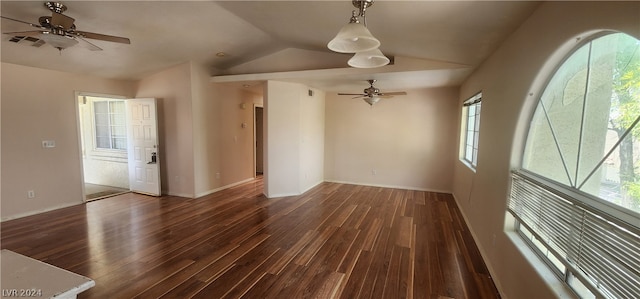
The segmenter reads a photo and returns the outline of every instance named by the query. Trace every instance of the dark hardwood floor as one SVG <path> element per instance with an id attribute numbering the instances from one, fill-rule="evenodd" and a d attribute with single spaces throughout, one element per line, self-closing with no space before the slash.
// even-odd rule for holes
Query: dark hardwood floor
<path id="1" fill-rule="evenodd" d="M 1 247 L 95 279 L 96 286 L 78 296 L 82 298 L 292 298 L 499 298 L 498 294 L 474 242 L 451 195 L 447 194 L 329 183 L 324 183 L 300 196 L 268 199 L 262 195 L 262 179 L 197 199 L 189 199 L 167 196 L 157 198 L 134 194 L 126 194 L 24 218 L 3 222 L 1 228 Z"/>

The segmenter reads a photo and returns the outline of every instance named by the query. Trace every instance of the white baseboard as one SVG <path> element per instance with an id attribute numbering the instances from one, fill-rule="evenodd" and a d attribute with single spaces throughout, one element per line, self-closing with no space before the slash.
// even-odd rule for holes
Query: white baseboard
<path id="1" fill-rule="evenodd" d="M 194 198 L 194 195 L 192 194 L 181 193 L 177 193 L 165 191 L 163 191 L 162 194 L 165 195 L 165 194 L 171 196 L 179 197 L 190 198 Z"/>
<path id="2" fill-rule="evenodd" d="M 428 192 L 447 193 L 451 194 L 452 192 L 448 190 L 442 190 L 432 189 L 420 188 L 409 186 L 390 185 L 378 184 L 368 184 L 359 182 L 355 182 L 334 180 L 324 180 L 317 183 L 311 186 L 299 193 L 293 193 L 271 194 L 270 195 L 264 194 L 269 198 L 283 197 L 292 196 L 297 196 L 305 193 L 314 188 L 320 184 L 326 182 L 331 183 L 335 183 L 355 185 L 369 186 L 373 187 L 390 188 L 407 190 L 424 191 Z"/>
<path id="3" fill-rule="evenodd" d="M 356 185 L 369 186 L 374 187 L 389 188 L 409 190 L 421 191 L 441 193 L 447 193 L 451 194 L 452 192 L 453 191 L 447 190 L 441 190 L 437 189 L 423 188 L 411 186 L 392 185 L 380 184 L 373 184 L 358 182 L 345 181 L 337 180 L 325 180 L 325 182 L 336 183 Z"/>
<path id="4" fill-rule="evenodd" d="M 233 183 L 220 187 L 196 194 L 195 198 L 197 198 L 215 193 L 216 192 L 220 191 L 237 186 L 255 180 L 255 178 L 251 177 L 253 178 L 249 178 Z"/>
<path id="5" fill-rule="evenodd" d="M 469 230 L 471 234 L 475 244 L 479 251 L 484 263 L 488 270 L 493 282 L 497 289 L 499 294 L 502 296 L 505 294 L 501 285 L 500 282 L 495 279 L 496 276 L 494 274 L 495 272 L 486 252 L 479 242 L 477 236 L 475 232 L 471 226 L 466 214 L 464 210 L 460 208 L 459 202 L 455 195 L 451 193 L 453 197 L 458 209 L 463 217 L 466 226 Z"/>
<path id="6" fill-rule="evenodd" d="M 323 181 L 319 181 L 317 182 L 304 190 L 302 190 L 300 194 L 303 194 L 314 188 L 319 185 L 325 182 Z"/>
<path id="7" fill-rule="evenodd" d="M 81 201 L 81 202 L 74 203 L 70 203 L 59 205 L 44 209 L 26 212 L 27 213 L 22 213 L 5 217 L 3 217 L 0 221 L 1 222 L 21 218 L 38 214 L 51 211 L 81 204 L 86 203 Z"/>
<path id="8" fill-rule="evenodd" d="M 277 198 L 282 197 L 297 196 L 302 194 L 294 193 L 281 193 L 279 194 L 269 194 L 271 195 L 263 194 L 268 198 Z"/>

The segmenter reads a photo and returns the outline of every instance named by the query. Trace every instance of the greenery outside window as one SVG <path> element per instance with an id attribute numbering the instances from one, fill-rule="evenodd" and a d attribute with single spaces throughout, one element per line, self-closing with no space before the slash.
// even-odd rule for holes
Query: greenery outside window
<path id="1" fill-rule="evenodd" d="M 516 228 L 522 236 L 541 257 L 582 298 L 640 298 L 640 201 L 640 40 L 622 33 L 611 33 L 598 36 L 581 44 L 560 66 L 552 76 L 540 98 L 529 128 L 521 169 L 513 173 L 509 210 L 516 219 Z"/>
<path id="2" fill-rule="evenodd" d="M 97 149 L 127 150 L 126 119 L 125 103 L 124 100 L 108 100 L 106 101 L 97 101 L 93 102 L 95 133 L 95 145 Z"/>

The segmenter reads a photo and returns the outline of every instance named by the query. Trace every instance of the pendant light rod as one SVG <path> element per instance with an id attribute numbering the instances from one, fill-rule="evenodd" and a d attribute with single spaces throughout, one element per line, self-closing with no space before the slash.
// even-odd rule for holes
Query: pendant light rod
<path id="1" fill-rule="evenodd" d="M 371 6 L 373 5 L 374 0 L 352 0 L 352 2 L 353 6 L 359 9 L 359 15 L 357 16 L 365 17 L 366 9 Z"/>

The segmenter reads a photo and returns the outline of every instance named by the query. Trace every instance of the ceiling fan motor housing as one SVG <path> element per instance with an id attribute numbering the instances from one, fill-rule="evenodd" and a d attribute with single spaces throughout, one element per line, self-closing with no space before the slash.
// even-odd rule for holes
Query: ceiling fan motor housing
<path id="1" fill-rule="evenodd" d="M 380 93 L 380 91 L 379 89 L 372 86 L 371 87 L 364 89 L 364 93 L 370 96 L 372 95 L 376 95 Z"/>
<path id="2" fill-rule="evenodd" d="M 57 2 L 45 2 L 44 4 L 47 8 L 53 12 L 61 14 L 67 10 L 67 7 L 61 3 Z"/>

